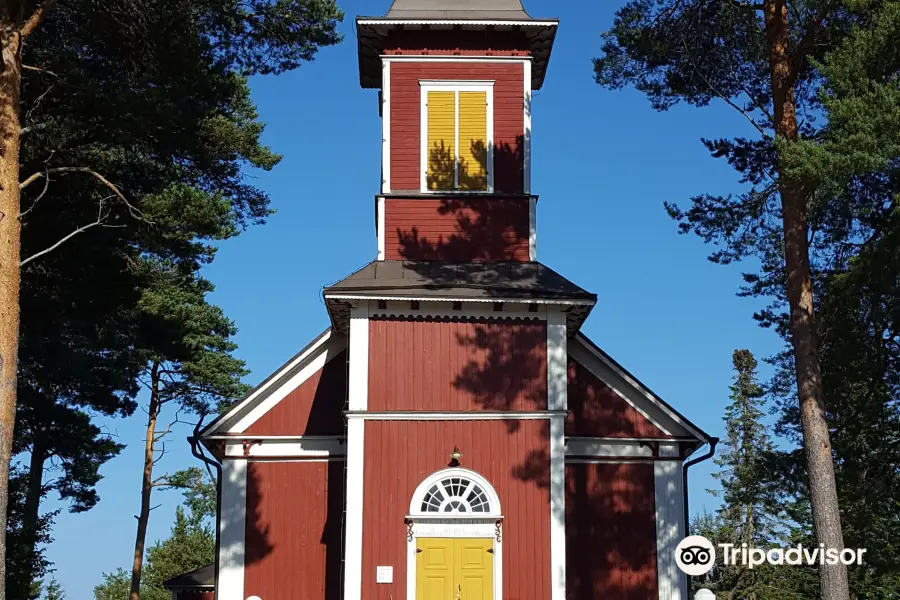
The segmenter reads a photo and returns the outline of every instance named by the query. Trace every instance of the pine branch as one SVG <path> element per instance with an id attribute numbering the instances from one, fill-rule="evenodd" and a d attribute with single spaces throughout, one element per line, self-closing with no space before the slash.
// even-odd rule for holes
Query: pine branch
<path id="1" fill-rule="evenodd" d="M 755 119 L 728 97 L 720 92 L 708 79 L 697 66 L 690 52 L 686 42 L 682 37 L 682 44 L 686 55 L 694 71 L 704 82 L 708 88 L 714 95 L 722 100 L 746 118 L 751 125 L 765 138 L 771 137 L 756 123 Z"/>
<path id="2" fill-rule="evenodd" d="M 92 177 L 113 192 L 116 198 L 128 208 L 131 216 L 147 222 L 143 217 L 141 211 L 132 205 L 117 186 L 112 183 L 99 173 L 88 167 L 58 167 L 54 168 L 50 168 L 35 173 L 26 178 L 20 185 L 20 191 L 22 190 L 42 177 L 47 177 L 51 174 L 83 173 Z"/>
<path id="3" fill-rule="evenodd" d="M 22 40 L 26 39 L 40 24 L 46 16 L 57 4 L 57 0 L 44 0 L 37 8 L 23 25 L 19 31 Z"/>
<path id="4" fill-rule="evenodd" d="M 34 209 L 37 204 L 43 197 L 47 193 L 49 186 L 49 177 L 45 176 L 45 183 L 44 188 L 40 194 L 35 200 L 30 207 L 19 215 L 20 220 L 30 212 Z"/>
<path id="5" fill-rule="evenodd" d="M 79 227 L 50 246 L 34 254 L 20 262 L 20 268 L 37 259 L 55 250 L 76 236 L 95 227 L 114 228 L 124 228 L 126 225 L 109 225 L 105 224 L 111 213 L 107 211 L 104 215 L 103 198 L 99 202 L 98 216 L 96 220 L 83 226 Z"/>

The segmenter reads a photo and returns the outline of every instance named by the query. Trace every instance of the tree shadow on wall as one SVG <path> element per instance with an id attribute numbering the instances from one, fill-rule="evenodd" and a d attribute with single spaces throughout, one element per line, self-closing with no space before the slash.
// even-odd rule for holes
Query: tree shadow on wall
<path id="1" fill-rule="evenodd" d="M 657 584 L 654 478 L 652 465 L 631 463 L 587 464 L 569 464 L 566 486 L 566 511 L 567 597 L 579 600 L 647 600 L 658 597 Z"/>
<path id="2" fill-rule="evenodd" d="M 425 184 L 430 191 L 445 193 L 450 196 L 441 198 L 438 214 L 452 221 L 453 233 L 425 235 L 416 227 L 397 229 L 400 256 L 407 260 L 442 260 L 454 262 L 476 260 L 502 261 L 511 260 L 528 260 L 528 250 L 530 227 L 527 197 L 523 193 L 524 136 L 519 136 L 514 144 L 507 143 L 495 144 L 492 151 L 494 168 L 494 194 L 486 197 L 471 193 L 487 189 L 490 154 L 484 142 L 471 140 L 469 157 L 456 157 L 454 149 L 439 142 L 429 150 L 429 166 Z M 496 197 L 513 195 L 518 197 Z"/>
<path id="3" fill-rule="evenodd" d="M 230 489 L 239 490 L 238 494 L 230 498 L 222 497 L 221 513 L 219 526 L 221 543 L 219 568 L 222 573 L 230 566 L 238 566 L 240 549 L 244 549 L 243 566 L 252 565 L 261 562 L 274 550 L 268 525 L 260 503 L 252 500 L 262 498 L 261 480 L 258 473 L 253 467 L 254 463 L 246 463 L 246 487 L 242 487 L 237 479 L 231 482 Z M 245 519 L 238 518 L 239 508 L 245 507 Z M 235 544 L 227 545 L 224 540 L 235 540 Z M 223 477 L 227 476 L 223 469 Z"/>
<path id="4" fill-rule="evenodd" d="M 542 442 L 529 450 L 511 469 L 515 478 L 545 490 L 561 484 L 566 491 L 565 510 L 551 505 L 552 517 L 566 521 L 567 569 L 566 579 L 569 598 L 580 600 L 649 600 L 657 593 L 655 508 L 653 466 L 648 464 L 570 464 L 563 472 L 551 473 L 549 445 L 550 421 L 543 420 L 540 433 Z M 482 408 L 493 411 L 547 410 L 546 330 L 543 322 L 517 320 L 504 328 L 487 323 L 477 325 L 473 334 L 456 336 L 459 344 L 472 349 L 471 358 L 461 368 L 453 383 L 456 388 L 470 392 Z M 521 428 L 521 420 L 508 420 L 509 444 L 521 443 L 511 437 Z M 577 388 L 573 370 L 569 372 L 568 388 L 573 394 Z"/>

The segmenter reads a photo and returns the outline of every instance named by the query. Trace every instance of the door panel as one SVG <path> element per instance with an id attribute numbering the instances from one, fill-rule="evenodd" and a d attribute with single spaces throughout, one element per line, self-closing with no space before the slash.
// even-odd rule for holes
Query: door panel
<path id="1" fill-rule="evenodd" d="M 439 600 L 455 600 L 456 594 L 456 586 L 453 581 L 453 572 L 454 540 L 450 538 L 417 538 L 417 590 L 416 595 L 418 599 Z"/>
<path id="2" fill-rule="evenodd" d="M 493 555 L 490 551 L 493 547 L 493 541 L 489 538 L 486 539 L 455 539 L 456 560 L 454 570 L 460 595 L 460 600 L 491 600 L 493 584 Z"/>
<path id="3" fill-rule="evenodd" d="M 489 538 L 480 539 L 426 538 L 417 538 L 417 577 L 416 600 L 493 600 L 493 540 Z"/>

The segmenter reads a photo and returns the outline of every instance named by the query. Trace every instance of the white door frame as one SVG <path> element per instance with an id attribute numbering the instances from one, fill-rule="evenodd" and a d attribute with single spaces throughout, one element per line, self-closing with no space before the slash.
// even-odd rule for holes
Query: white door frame
<path id="1" fill-rule="evenodd" d="M 471 470 L 459 468 L 448 468 L 433 473 L 420 484 L 414 493 L 410 505 L 410 514 L 406 517 L 407 537 L 407 600 L 416 600 L 417 572 L 417 538 L 468 538 L 493 539 L 493 600 L 502 600 L 502 575 L 503 567 L 502 558 L 503 519 L 499 499 L 492 485 L 481 475 Z M 488 513 L 468 513 L 464 515 L 430 512 L 426 513 L 421 510 L 423 498 L 429 489 L 436 483 L 448 477 L 465 477 L 480 486 L 489 499 L 490 509 Z"/>
<path id="2" fill-rule="evenodd" d="M 493 538 L 493 600 L 502 600 L 502 517 L 461 518 L 439 518 L 416 516 L 409 516 L 407 522 L 407 600 L 416 600 L 417 572 L 417 538 Z"/>

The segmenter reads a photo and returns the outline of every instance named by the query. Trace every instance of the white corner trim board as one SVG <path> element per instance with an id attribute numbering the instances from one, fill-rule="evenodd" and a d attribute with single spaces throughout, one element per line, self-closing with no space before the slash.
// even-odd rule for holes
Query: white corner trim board
<path id="1" fill-rule="evenodd" d="M 531 163 L 532 149 L 532 65 L 531 61 L 527 61 L 523 64 L 524 78 L 524 126 L 523 171 L 524 179 L 523 184 L 525 193 L 530 195 L 532 183 L 532 165 Z M 530 260 L 535 260 L 534 255 Z"/>
<path id="2" fill-rule="evenodd" d="M 551 585 L 551 600 L 565 600 L 566 572 L 565 515 L 565 412 L 567 408 L 568 362 L 566 314 L 560 311 L 548 310 L 547 317 L 547 392 L 548 410 L 558 412 L 550 419 L 550 533 Z"/>
<path id="3" fill-rule="evenodd" d="M 537 212 L 537 197 L 531 196 L 529 200 L 529 256 L 531 261 L 537 261 L 537 226 L 536 222 Z"/>
<path id="4" fill-rule="evenodd" d="M 348 443 L 346 463 L 347 480 L 345 528 L 345 563 L 344 600 L 361 600 L 362 584 L 362 545 L 363 521 L 364 447 L 364 436 L 365 422 L 361 420 L 348 421 Z"/>
<path id="5" fill-rule="evenodd" d="M 680 460 L 654 462 L 654 469 L 657 541 L 658 583 L 659 598 L 667 600 L 688 600 L 686 576 L 678 569 L 675 560 L 675 551 L 678 544 L 685 536 L 684 512 L 683 465 Z M 677 456 L 678 451 L 676 447 L 660 446 L 660 455 L 672 457 Z"/>
<path id="6" fill-rule="evenodd" d="M 377 218 L 377 256 L 379 261 L 384 261 L 386 257 L 386 218 L 385 203 L 386 201 L 384 197 L 378 197 L 377 200 L 376 210 Z"/>
<path id="7" fill-rule="evenodd" d="M 548 410 L 567 410 L 567 362 L 568 358 L 566 314 L 559 311 L 547 310 L 547 376 Z"/>
<path id="8" fill-rule="evenodd" d="M 363 523 L 364 445 L 365 420 L 349 420 L 347 425 L 346 490 L 344 596 L 344 600 L 360 600 L 362 589 L 362 545 Z M 349 340 L 349 358 L 348 404 L 350 410 L 366 411 L 368 407 L 369 349 L 369 315 L 367 302 L 351 309 Z"/>
<path id="9" fill-rule="evenodd" d="M 383 60 L 382 89 L 382 105 L 383 145 L 382 168 L 383 174 L 382 193 L 390 193 L 391 189 L 391 62 L 388 60 Z"/>
<path id="10" fill-rule="evenodd" d="M 216 578 L 218 585 L 218 600 L 244 600 L 244 577 L 246 516 L 247 460 L 226 460 L 222 466 L 222 481 L 221 514 L 219 520 L 219 571 Z"/>
<path id="11" fill-rule="evenodd" d="M 565 519 L 565 453 L 564 430 L 565 417 L 557 416 L 550 420 L 550 550 L 551 572 L 551 600 L 565 600 L 566 594 L 566 542 Z"/>

